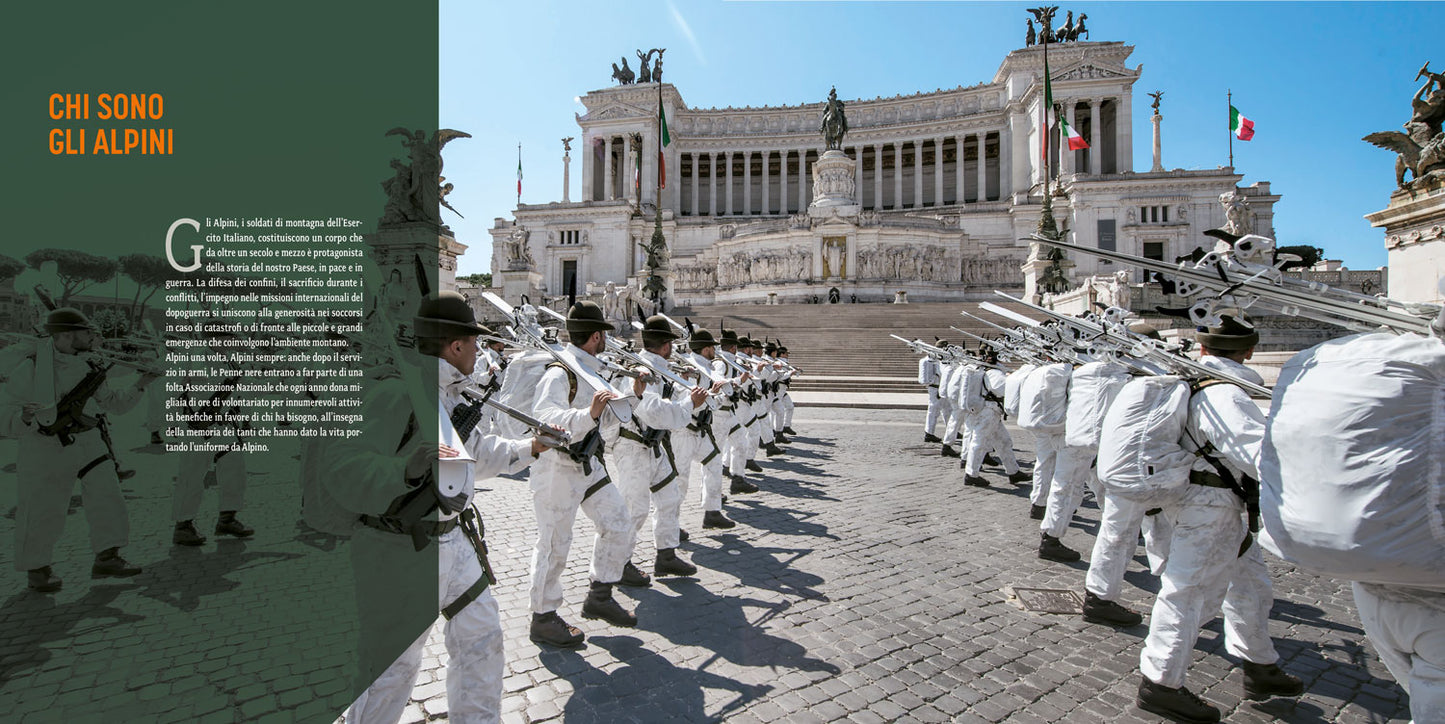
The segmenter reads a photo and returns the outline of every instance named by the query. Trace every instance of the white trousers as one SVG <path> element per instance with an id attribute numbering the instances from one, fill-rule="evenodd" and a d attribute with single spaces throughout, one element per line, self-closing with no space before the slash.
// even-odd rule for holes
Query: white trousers
<path id="1" fill-rule="evenodd" d="M 946 421 L 945 408 L 945 404 L 941 397 L 937 386 L 928 386 L 928 407 L 924 423 L 925 434 L 930 435 L 935 435 L 936 426 L 940 416 L 944 416 Z"/>
<path id="2" fill-rule="evenodd" d="M 1091 555 L 1085 585 L 1086 589 L 1102 600 L 1117 600 L 1128 565 L 1137 547 L 1137 537 L 1142 528 L 1151 561 L 1151 569 L 1156 575 L 1162 571 L 1172 526 L 1169 516 L 1163 512 L 1147 517 L 1146 512 L 1153 508 L 1166 506 L 1178 498 L 1179 492 L 1150 497 L 1136 497 L 1111 494 L 1106 491 L 1103 496 L 1100 524 Z"/>
<path id="3" fill-rule="evenodd" d="M 1246 534 L 1243 503 L 1230 490 L 1191 484 L 1186 486 L 1179 503 L 1172 507 L 1174 526 L 1168 564 L 1162 573 L 1160 589 L 1151 616 L 1150 629 L 1140 657 L 1141 673 L 1154 683 L 1173 688 L 1183 686 L 1199 631 L 1222 607 L 1227 651 L 1240 658 L 1256 664 L 1274 664 L 1279 657 L 1268 634 L 1268 616 L 1273 603 L 1272 586 L 1258 543 L 1253 543 L 1241 558 L 1237 551 Z"/>
<path id="4" fill-rule="evenodd" d="M 653 513 L 653 538 L 657 549 L 675 548 L 679 542 L 679 518 L 682 496 L 673 468 L 675 456 L 670 457 L 666 446 L 659 446 L 656 450 L 622 437 L 615 446 L 614 482 L 620 490 L 628 508 L 628 539 L 629 559 L 636 546 L 639 534 L 649 516 L 649 512 Z"/>
<path id="5" fill-rule="evenodd" d="M 592 460 L 593 476 L 585 476 L 581 468 L 558 451 L 547 451 L 533 464 L 530 479 L 538 531 L 532 562 L 530 601 L 532 613 L 548 613 L 557 610 L 563 603 L 562 578 L 571 544 L 575 517 L 579 509 L 593 522 L 597 530 L 590 568 L 591 580 L 614 584 L 620 580 L 623 568 L 631 553 L 628 508 L 615 482 L 603 486 L 584 500 L 585 492 L 603 473 L 601 460 Z"/>
<path id="6" fill-rule="evenodd" d="M 247 472 L 244 453 L 231 450 L 216 460 L 212 452 L 187 451 L 173 454 L 178 458 L 178 472 L 172 498 L 172 520 L 177 523 L 194 519 L 199 511 L 203 490 L 204 479 L 214 460 L 219 496 L 218 511 L 239 511 L 243 505 Z"/>
<path id="7" fill-rule="evenodd" d="M 449 657 L 446 673 L 448 720 L 473 724 L 499 722 L 504 670 L 503 635 L 497 602 L 489 588 L 444 624 L 445 646 Z M 400 720 L 421 667 L 424 646 L 430 631 L 429 627 L 361 693 L 346 713 L 347 724 L 393 724 Z M 438 552 L 438 602 L 444 607 L 457 599 L 484 575 L 476 553 L 460 528 L 441 536 Z M 353 563 L 359 574 L 374 563 L 366 553 L 378 546 L 405 546 L 404 554 L 412 550 L 410 537 L 359 528 L 354 539 Z"/>
<path id="8" fill-rule="evenodd" d="M 1411 715 L 1416 723 L 1445 721 L 1445 594 L 1411 590 L 1401 596 L 1401 589 L 1357 583 L 1353 585 L 1356 604 L 1367 636 L 1392 675 L 1410 697 Z"/>
<path id="9" fill-rule="evenodd" d="M 1064 432 L 1051 433 L 1034 431 L 1036 450 L 1036 460 L 1033 470 L 1032 488 L 1030 498 L 1032 506 L 1046 506 L 1054 479 L 1058 453 L 1064 446 Z"/>
<path id="10" fill-rule="evenodd" d="M 719 431 L 725 433 L 732 423 L 732 416 L 724 411 L 714 411 L 713 422 L 714 433 L 712 438 L 687 431 L 682 431 L 694 438 L 691 460 L 688 467 L 693 469 L 701 483 L 701 502 L 704 511 L 720 511 L 722 507 L 721 501 L 723 481 L 722 470 L 725 453 L 725 438 L 718 437 Z M 718 449 L 714 450 L 713 440 L 718 443 Z"/>
<path id="11" fill-rule="evenodd" d="M 1011 437 L 1003 423 L 1001 413 L 995 405 L 986 405 L 981 411 L 967 416 L 967 427 L 972 433 L 966 452 L 966 474 L 970 476 L 978 476 L 986 454 L 991 451 L 998 456 L 1006 473 L 1011 475 L 1018 472 L 1019 468 L 1012 446 Z"/>
<path id="12" fill-rule="evenodd" d="M 125 502 L 114 466 L 109 458 L 100 459 L 108 453 L 97 430 L 77 434 L 71 446 L 62 446 L 57 438 L 28 433 L 19 439 L 17 453 L 15 538 L 16 542 L 15 570 L 24 571 L 51 565 L 54 549 L 60 539 L 67 519 L 69 502 L 80 470 L 89 467 L 79 479 L 84 514 L 89 526 L 92 551 L 97 554 L 109 548 L 126 546 L 129 536 L 129 523 Z"/>
<path id="13" fill-rule="evenodd" d="M 1041 523 L 1041 532 L 1056 538 L 1062 538 L 1068 529 L 1068 525 L 1081 502 L 1085 489 L 1096 486 L 1093 462 L 1098 448 L 1066 445 L 1058 452 L 1053 482 L 1047 500 L 1045 516 Z"/>
<path id="14" fill-rule="evenodd" d="M 794 401 L 785 389 L 782 396 L 783 424 L 784 427 L 791 427 L 795 405 Z"/>
<path id="15" fill-rule="evenodd" d="M 949 401 L 945 399 L 943 403 L 944 407 L 945 430 L 941 438 L 944 445 L 953 445 L 958 438 L 963 416 L 961 411 Z"/>

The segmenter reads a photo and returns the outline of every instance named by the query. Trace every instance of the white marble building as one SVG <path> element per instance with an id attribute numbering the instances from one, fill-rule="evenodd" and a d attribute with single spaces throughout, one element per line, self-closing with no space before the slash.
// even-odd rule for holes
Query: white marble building
<path id="1" fill-rule="evenodd" d="M 673 303 L 759 303 L 770 296 L 793 303 L 838 287 L 843 295 L 880 302 L 903 289 L 913 301 L 979 298 L 996 288 L 1022 290 L 1027 244 L 1018 240 L 1036 229 L 1043 194 L 1039 123 L 1042 95 L 1042 47 L 1011 51 L 989 81 L 970 86 L 869 100 L 845 100 L 850 128 L 841 149 L 853 163 L 855 205 L 810 212 L 813 166 L 824 151 L 819 125 L 823 102 L 777 107 L 690 109 L 674 85 L 660 84 L 671 140 L 666 149 L 667 184 L 661 193 L 662 224 L 671 256 L 667 278 Z M 1160 258 L 1183 255 L 1204 242 L 1201 231 L 1225 224 L 1219 197 L 1242 180 L 1233 170 L 1133 172 L 1133 88 L 1143 70 L 1126 64 L 1133 47 L 1119 42 L 1079 42 L 1049 46 L 1054 99 L 1091 148 L 1061 154 L 1055 128 L 1051 166 L 1062 190 L 1053 212 L 1075 243 Z M 586 94 L 574 159 L 580 162 L 582 200 L 522 205 L 493 225 L 493 267 L 501 288 L 517 246 L 506 242 L 520 227 L 534 272 L 512 272 L 514 292 L 524 283 L 545 295 L 586 294 L 609 281 L 637 286 L 646 269 L 642 250 L 655 226 L 658 83 L 613 86 Z M 1241 189 L 1248 197 L 1255 231 L 1272 235 L 1274 196 L 1266 182 Z M 1113 271 L 1107 261 L 1076 259 L 1075 278 Z"/>

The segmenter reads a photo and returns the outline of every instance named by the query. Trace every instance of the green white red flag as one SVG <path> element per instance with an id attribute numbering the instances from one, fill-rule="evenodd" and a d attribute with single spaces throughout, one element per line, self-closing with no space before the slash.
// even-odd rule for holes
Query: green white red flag
<path id="1" fill-rule="evenodd" d="M 1246 117 L 1235 107 L 1230 104 L 1230 129 L 1236 138 L 1243 141 L 1248 141 L 1252 139 L 1254 135 L 1254 122 Z"/>
<path id="2" fill-rule="evenodd" d="M 1088 149 L 1089 145 L 1074 127 L 1070 126 L 1065 118 L 1061 116 L 1059 120 L 1064 137 L 1066 138 L 1068 149 L 1072 151 Z"/>

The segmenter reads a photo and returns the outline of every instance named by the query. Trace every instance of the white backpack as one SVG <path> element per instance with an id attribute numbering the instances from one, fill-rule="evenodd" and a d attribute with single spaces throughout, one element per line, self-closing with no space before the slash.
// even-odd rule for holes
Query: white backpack
<path id="1" fill-rule="evenodd" d="M 1412 335 L 1370 333 L 1335 339 L 1299 353 L 1283 366 L 1275 392 L 1261 460 L 1261 518 L 1268 536 L 1260 539 L 1270 551 L 1306 570 L 1342 579 L 1445 591 L 1445 346 L 1440 340 Z"/>
<path id="2" fill-rule="evenodd" d="M 1007 416 L 1017 419 L 1019 410 L 1019 393 L 1022 382 L 1037 366 L 1030 364 L 1024 364 L 1005 378 L 1004 391 L 1004 411 Z"/>
<path id="3" fill-rule="evenodd" d="M 1185 381 L 1175 376 L 1146 376 L 1128 380 L 1118 391 L 1103 417 L 1097 462 L 1098 479 L 1109 494 L 1138 498 L 1181 488 L 1188 483 L 1190 470 L 1197 456 L 1180 446 L 1188 419 L 1191 390 Z"/>
<path id="4" fill-rule="evenodd" d="M 963 377 L 960 394 L 960 405 L 966 414 L 975 414 L 982 411 L 985 403 L 984 394 L 984 380 L 986 369 L 970 364 L 962 373 Z"/>
<path id="5" fill-rule="evenodd" d="M 540 386 L 541 379 L 547 368 L 555 359 L 547 353 L 539 350 L 527 350 L 512 357 L 503 374 L 501 386 L 495 394 L 496 400 L 530 415 L 534 413 L 535 399 Z M 494 417 L 494 433 L 502 437 L 514 439 L 531 437 L 524 424 L 507 415 L 497 413 Z"/>
<path id="6" fill-rule="evenodd" d="M 1063 433 L 1066 419 L 1068 386 L 1073 367 L 1067 363 L 1057 363 L 1035 369 L 1020 384 L 1017 426 L 1027 430 L 1048 434 Z"/>
<path id="7" fill-rule="evenodd" d="M 1105 414 L 1114 397 L 1129 379 L 1128 368 L 1117 362 L 1103 361 L 1084 364 L 1073 371 L 1069 387 L 1065 427 L 1065 445 L 1098 448 Z"/>

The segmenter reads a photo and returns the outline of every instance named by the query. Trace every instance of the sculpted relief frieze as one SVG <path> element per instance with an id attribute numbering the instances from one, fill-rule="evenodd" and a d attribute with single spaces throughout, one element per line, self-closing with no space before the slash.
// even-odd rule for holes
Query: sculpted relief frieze
<path id="1" fill-rule="evenodd" d="M 737 287 L 755 283 L 805 281 L 811 278 L 813 259 L 812 251 L 806 246 L 796 245 L 790 247 L 758 250 L 742 250 L 721 256 L 716 267 L 715 286 L 721 288 Z"/>

